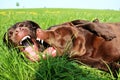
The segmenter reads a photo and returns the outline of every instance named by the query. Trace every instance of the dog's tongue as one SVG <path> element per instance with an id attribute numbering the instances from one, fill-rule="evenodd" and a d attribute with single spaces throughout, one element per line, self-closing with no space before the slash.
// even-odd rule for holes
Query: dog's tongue
<path id="1" fill-rule="evenodd" d="M 48 47 L 43 53 L 43 58 L 46 58 L 46 54 L 51 56 L 54 57 L 56 56 L 56 50 L 52 47 Z"/>
<path id="2" fill-rule="evenodd" d="M 29 46 L 26 46 L 23 52 L 25 52 L 27 57 L 32 61 L 39 61 L 39 55 L 37 53 L 36 47 L 33 45 Z M 45 60 L 46 59 L 46 55 L 54 57 L 56 56 L 56 51 L 53 47 L 49 47 L 43 52 L 42 56 Z"/>
<path id="3" fill-rule="evenodd" d="M 37 52 L 34 45 L 30 46 L 26 46 L 24 52 L 28 54 L 25 55 L 32 61 L 38 61 L 39 59 L 39 55 L 35 52 Z"/>

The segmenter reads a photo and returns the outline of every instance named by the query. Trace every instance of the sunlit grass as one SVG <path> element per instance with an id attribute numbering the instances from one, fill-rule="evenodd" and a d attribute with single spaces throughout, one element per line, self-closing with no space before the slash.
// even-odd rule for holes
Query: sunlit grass
<path id="1" fill-rule="evenodd" d="M 24 55 L 21 53 L 19 53 L 15 50 L 14 49 L 10 50 L 4 45 L 3 46 L 2 37 L 0 37 L 0 80 L 112 80 L 112 76 L 107 73 L 85 66 L 81 66 L 77 64 L 73 61 L 68 60 L 66 57 L 49 58 L 48 60 L 41 60 L 41 62 L 38 62 L 34 63 L 29 61 L 25 58 L 20 55 Z M 42 29 L 46 29 L 50 26 L 73 20 L 78 19 L 82 19 L 91 21 L 96 18 L 100 19 L 101 22 L 119 22 L 120 20 L 120 11 L 106 10 L 96 10 L 78 9 L 50 9 L 44 8 L 46 9 L 22 9 L 16 10 L 18 9 L 11 10 L 13 9 L 7 10 L 0 10 L 0 36 L 3 36 L 6 31 L 9 27 L 17 22 L 21 21 L 30 20 L 34 21 L 39 24 Z"/>

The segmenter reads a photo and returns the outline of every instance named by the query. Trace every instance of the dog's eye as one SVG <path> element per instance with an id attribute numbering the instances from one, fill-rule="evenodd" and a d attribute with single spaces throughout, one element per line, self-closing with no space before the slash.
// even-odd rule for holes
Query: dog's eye
<path id="1" fill-rule="evenodd" d="M 11 36 L 13 35 L 13 32 L 11 30 L 8 35 Z"/>
<path id="2" fill-rule="evenodd" d="M 9 35 L 12 35 L 14 33 L 11 31 L 10 30 Z"/>

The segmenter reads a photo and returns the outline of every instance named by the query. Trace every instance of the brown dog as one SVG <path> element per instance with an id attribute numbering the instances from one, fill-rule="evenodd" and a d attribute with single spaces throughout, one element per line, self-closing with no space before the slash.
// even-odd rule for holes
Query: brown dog
<path id="1" fill-rule="evenodd" d="M 39 27 L 40 28 L 38 24 L 32 21 L 22 21 L 24 22 L 19 22 L 10 27 L 6 33 L 5 34 L 3 40 L 7 45 L 7 46 L 12 47 L 12 46 L 17 47 L 18 47 L 20 51 L 24 52 L 27 57 L 32 61 L 40 60 L 39 59 L 38 54 L 39 50 L 41 52 L 43 52 L 44 48 L 48 47 L 49 46 L 48 44 L 44 42 L 42 45 L 38 45 L 38 42 L 36 40 L 36 31 Z M 79 22 L 82 24 L 87 22 L 89 21 L 80 20 L 82 21 L 77 21 Z M 68 23 L 64 23 L 69 26 L 71 22 L 66 22 Z M 54 27 L 54 29 L 56 28 L 58 27 Z M 47 46 L 43 46 L 43 44 L 45 45 Z M 50 28 L 53 29 L 53 27 Z M 78 24 L 77 22 L 76 24 Z"/>
<path id="2" fill-rule="evenodd" d="M 37 29 L 36 33 L 37 39 L 37 40 L 41 41 L 42 40 L 47 43 L 51 46 L 57 50 L 57 55 L 60 56 L 66 53 L 68 54 L 70 58 L 78 60 L 83 63 L 96 68 L 109 72 L 109 70 L 107 66 L 108 65 L 112 71 L 114 76 L 117 77 L 116 71 L 118 71 L 120 67 L 120 65 L 116 63 L 120 60 L 120 39 L 120 32 L 119 34 L 120 27 L 120 23 L 99 23 L 99 21 L 97 20 L 92 21 L 94 22 L 89 22 L 81 20 L 76 20 L 74 21 L 69 22 L 59 25 L 57 25 L 49 29 L 50 30 L 45 30 Z M 113 39 L 114 38 L 116 39 Z M 110 40 L 112 41 L 109 41 Z"/>
<path id="3" fill-rule="evenodd" d="M 118 38 L 114 39 L 116 36 L 119 37 L 118 32 L 117 34 L 114 30 L 118 28 L 119 24 L 110 24 L 104 23 L 106 24 L 100 23 L 96 20 L 93 22 L 91 22 L 83 20 L 75 20 L 73 21 L 51 27 L 47 30 L 41 30 L 39 26 L 35 23 L 31 21 L 26 21 L 17 23 L 10 28 L 9 27 L 8 31 L 4 37 L 4 42 L 12 44 L 17 47 L 19 47 L 20 50 L 24 52 L 27 57 L 32 61 L 40 60 L 39 59 L 38 52 L 40 51 L 44 53 L 49 52 L 51 53 L 53 57 L 57 55 L 60 56 L 61 56 L 66 53 L 67 53 L 70 58 L 79 60 L 80 61 L 84 63 L 93 67 L 107 71 L 108 71 L 108 69 L 105 64 L 105 63 L 109 65 L 113 71 L 114 73 L 119 67 L 119 65 L 115 62 L 119 60 L 118 46 L 117 48 L 115 45 L 116 41 L 117 43 Z M 115 26 L 115 29 L 112 27 Z M 113 41 L 108 41 L 111 40 Z M 113 52 L 116 51 L 115 53 Z M 38 43 L 39 41 L 39 45 Z"/>
<path id="4" fill-rule="evenodd" d="M 7 45 L 7 46 L 11 47 L 12 46 L 17 47 L 21 50 L 20 51 L 24 52 L 27 57 L 32 61 L 35 61 L 39 59 L 39 58 L 38 54 L 36 54 L 39 50 L 38 46 L 39 47 L 37 42 L 36 41 L 36 29 L 39 28 L 40 28 L 39 25 L 32 21 L 22 21 L 24 22 L 19 22 L 14 25 L 8 29 L 8 30 L 5 34 L 3 40 Z"/>

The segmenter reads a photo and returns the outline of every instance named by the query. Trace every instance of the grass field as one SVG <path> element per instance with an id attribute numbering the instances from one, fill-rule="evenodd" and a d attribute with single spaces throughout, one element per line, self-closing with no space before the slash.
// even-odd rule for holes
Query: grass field
<path id="1" fill-rule="evenodd" d="M 46 9 L 20 9 L 18 10 L 14 9 L 4 10 L 0 10 L 0 80 L 114 80 L 113 76 L 107 73 L 88 67 L 84 65 L 79 65 L 73 61 L 69 61 L 66 56 L 54 58 L 50 58 L 46 60 L 41 60 L 40 62 L 36 62 L 34 63 L 27 60 L 22 53 L 16 53 L 18 52 L 14 49 L 7 50 L 9 49 L 4 45 L 2 41 L 2 37 L 6 31 L 9 27 L 17 22 L 27 20 L 31 20 L 36 22 L 40 25 L 42 29 L 46 29 L 50 26 L 73 20 L 78 19 L 82 19 L 91 21 L 96 18 L 97 18 L 102 22 L 120 22 L 120 11 L 106 10 L 96 10 L 78 9 L 50 9 L 44 8 Z M 120 80 L 120 74 L 117 75 L 119 76 L 118 80 Z M 22 59 L 21 57 L 22 55 Z"/>

